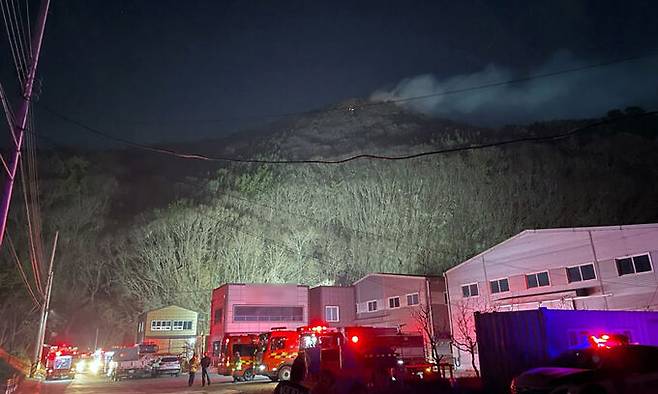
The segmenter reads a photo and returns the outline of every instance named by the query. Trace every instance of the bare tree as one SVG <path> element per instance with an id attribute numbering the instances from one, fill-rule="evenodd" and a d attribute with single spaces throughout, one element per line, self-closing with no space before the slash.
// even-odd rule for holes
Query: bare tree
<path id="1" fill-rule="evenodd" d="M 428 340 L 430 348 L 431 356 L 430 362 L 438 367 L 445 355 L 440 353 L 440 346 L 442 342 L 442 338 L 437 334 L 433 326 L 432 310 L 430 305 L 424 303 L 419 305 L 410 312 L 412 316 L 422 331 L 424 337 Z"/>
<path id="2" fill-rule="evenodd" d="M 478 303 L 471 301 L 464 301 L 453 304 L 452 309 L 452 320 L 453 324 L 452 343 L 458 350 L 468 353 L 470 357 L 472 366 L 475 372 L 476 376 L 480 377 L 480 372 L 476 364 L 477 344 L 474 313 L 479 312 L 485 313 L 495 311 L 496 307 L 492 305 Z"/>

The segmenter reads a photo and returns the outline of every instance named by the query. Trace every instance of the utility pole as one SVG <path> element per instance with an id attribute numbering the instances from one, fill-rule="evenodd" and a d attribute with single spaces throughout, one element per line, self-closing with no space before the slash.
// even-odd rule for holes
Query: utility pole
<path id="1" fill-rule="evenodd" d="M 33 367 L 31 373 L 32 376 L 39 366 L 42 350 L 44 343 L 49 310 L 53 278 L 53 267 L 59 232 L 56 231 L 50 259 L 46 288 L 45 299 L 42 305 L 41 315 L 35 351 Z"/>
<path id="2" fill-rule="evenodd" d="M 41 47 L 50 0 L 42 0 L 40 9 L 35 27 L 35 33 L 32 40 L 33 53 L 31 53 L 31 62 L 29 65 L 27 77 L 22 92 L 22 96 L 19 108 L 13 120 L 10 131 L 12 135 L 13 141 L 11 156 L 9 164 L 5 163 L 4 158 L 2 160 L 7 172 L 7 179 L 4 188 L 0 209 L 0 246 L 2 245 L 4 238 L 8 214 L 12 196 L 14 181 L 16 175 L 20 157 L 24 135 L 26 129 L 30 105 L 33 97 L 32 93 Z"/>
<path id="3" fill-rule="evenodd" d="M 97 325 L 96 330 L 95 338 L 93 351 L 94 350 L 95 352 L 98 348 L 98 342 L 99 332 L 99 328 Z"/>

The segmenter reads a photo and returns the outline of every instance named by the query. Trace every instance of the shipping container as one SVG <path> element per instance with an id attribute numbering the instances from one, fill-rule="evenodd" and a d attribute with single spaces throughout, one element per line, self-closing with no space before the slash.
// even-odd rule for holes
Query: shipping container
<path id="1" fill-rule="evenodd" d="M 507 312 L 475 313 L 475 321 L 481 376 L 487 393 L 507 393 L 513 377 L 529 369 L 541 366 L 551 359 L 570 349 L 589 346 L 589 336 L 599 336 L 605 334 L 623 334 L 633 343 L 658 346 L 658 312 L 573 310 L 555 310 L 540 308 L 536 310 Z"/>

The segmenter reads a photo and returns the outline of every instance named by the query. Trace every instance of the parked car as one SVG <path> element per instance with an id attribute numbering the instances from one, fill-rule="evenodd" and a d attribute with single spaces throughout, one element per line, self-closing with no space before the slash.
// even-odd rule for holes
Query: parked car
<path id="1" fill-rule="evenodd" d="M 181 364 L 179 358 L 176 356 L 161 356 L 153 365 L 153 370 L 155 375 L 172 375 L 179 376 L 181 372 Z"/>
<path id="2" fill-rule="evenodd" d="M 551 362 L 545 367 L 531 369 L 514 378 L 511 385 L 511 394 L 625 394 L 644 394 L 655 393 L 658 386 L 658 347 L 639 345 L 620 345 L 609 347 L 593 347 L 565 352 Z"/>

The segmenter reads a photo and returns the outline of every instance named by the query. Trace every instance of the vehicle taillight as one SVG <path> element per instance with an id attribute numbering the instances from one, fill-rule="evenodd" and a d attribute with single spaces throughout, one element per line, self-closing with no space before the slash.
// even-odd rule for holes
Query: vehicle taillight
<path id="1" fill-rule="evenodd" d="M 352 343 L 356 343 L 354 344 L 358 343 L 359 339 L 359 337 L 355 335 L 351 337 L 351 338 Z"/>

